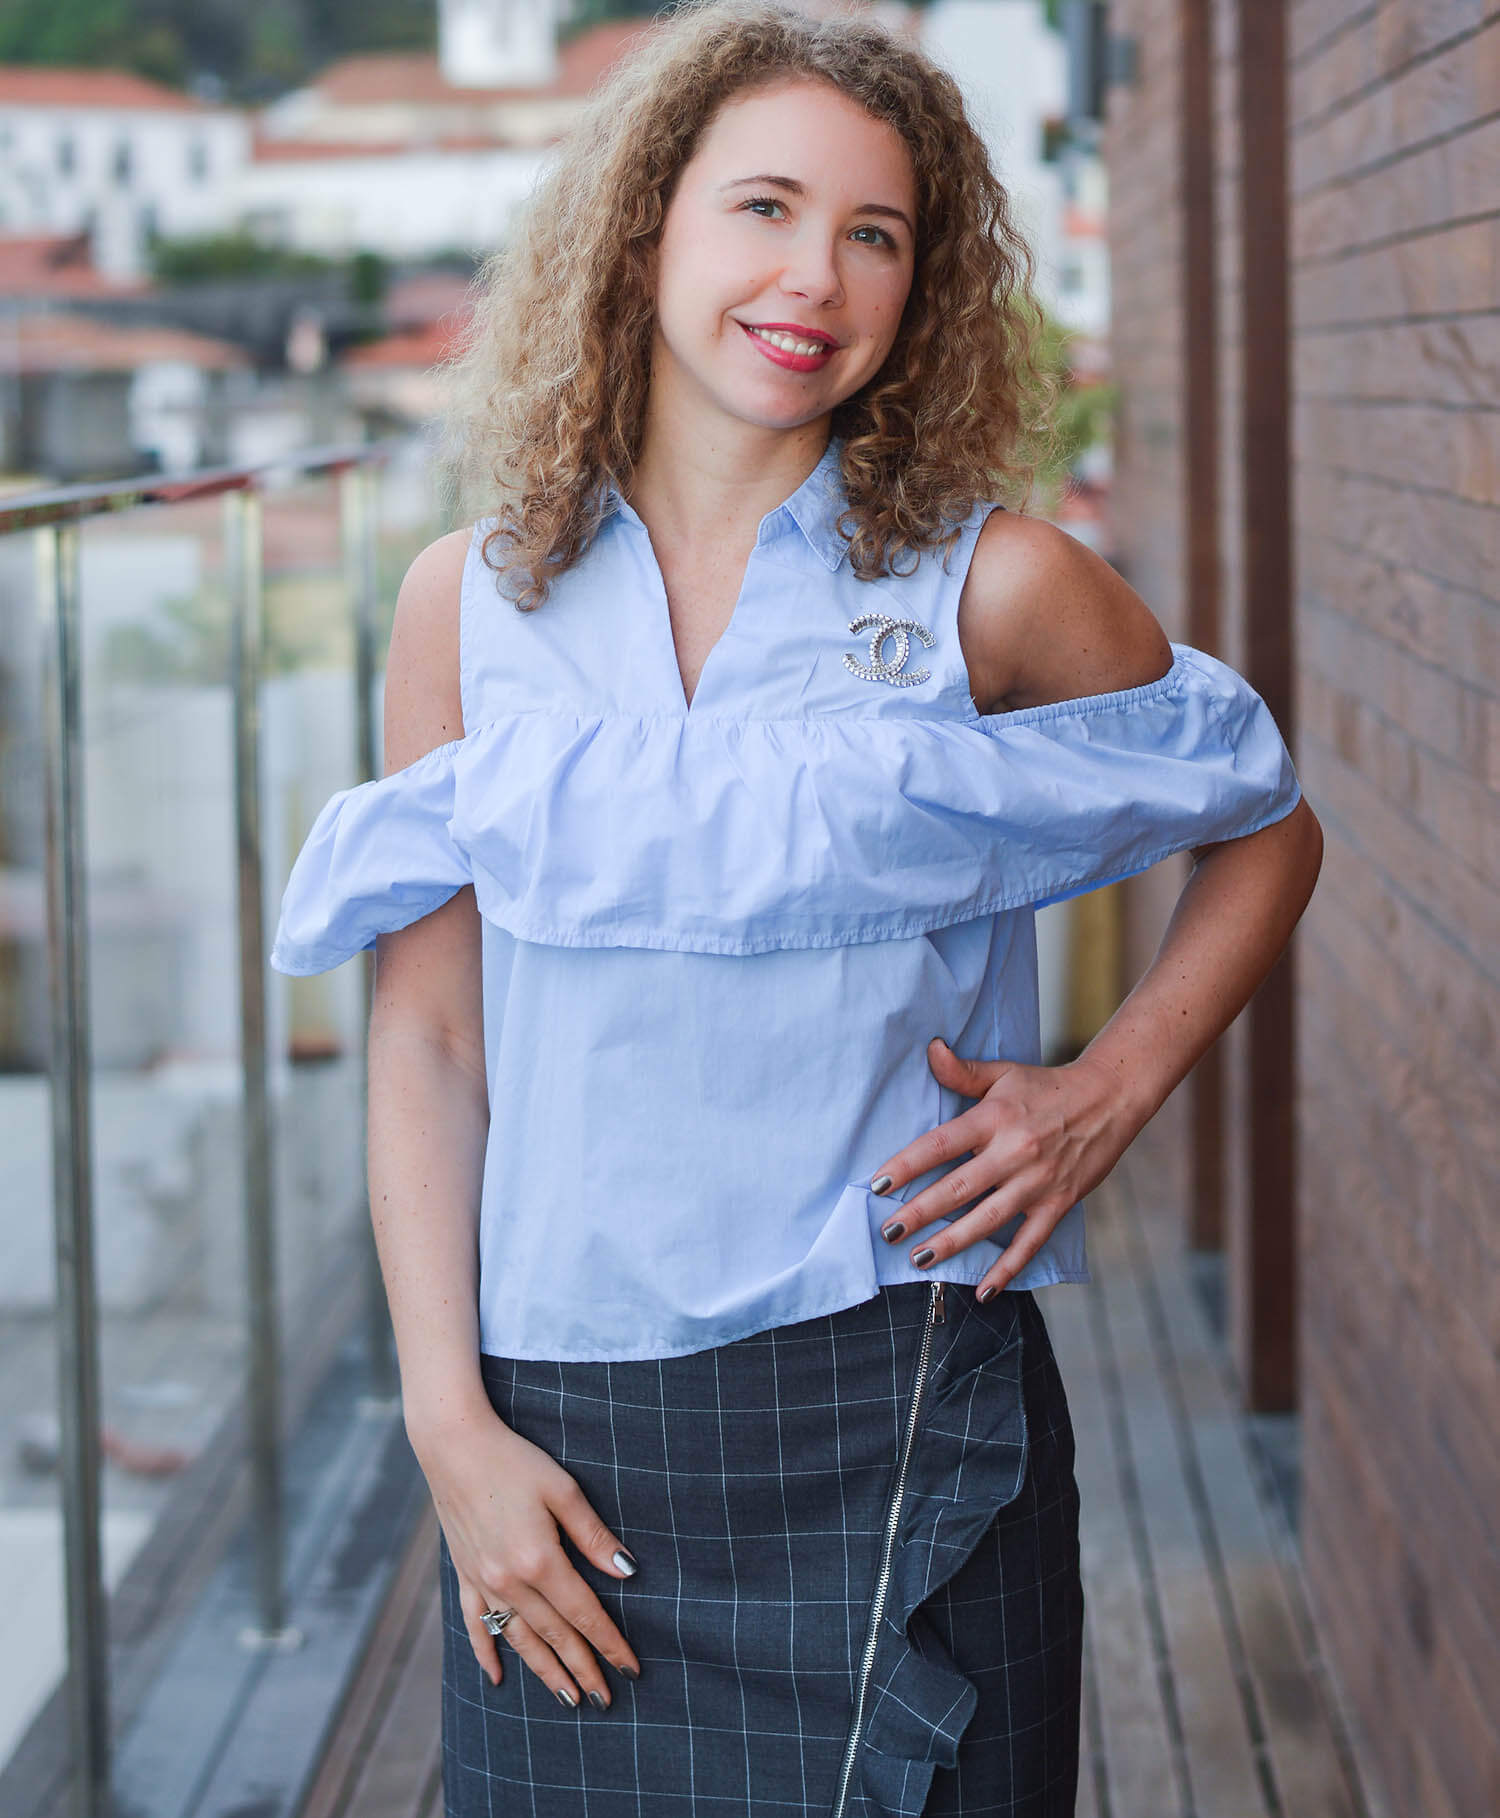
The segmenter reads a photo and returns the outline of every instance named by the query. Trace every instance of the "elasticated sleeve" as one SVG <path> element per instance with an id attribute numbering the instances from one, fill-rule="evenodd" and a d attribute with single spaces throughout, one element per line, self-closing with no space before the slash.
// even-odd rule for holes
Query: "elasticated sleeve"
<path id="1" fill-rule="evenodd" d="M 1038 907 L 1134 875 L 1176 852 L 1254 833 L 1294 809 L 1302 794 L 1289 752 L 1264 701 L 1236 671 L 1221 661 L 1189 646 L 1173 644 L 1173 665 L 1164 677 L 1143 687 L 982 718 L 977 722 L 993 741 L 1007 773 L 1026 773 L 1035 787 L 1014 793 L 1024 808 L 1014 816 L 1027 846 L 1026 895 Z"/>
<path id="2" fill-rule="evenodd" d="M 284 892 L 269 964 L 282 973 L 299 976 L 324 972 L 375 944 L 377 934 L 402 929 L 439 907 L 470 880 L 468 860 L 449 834 L 454 789 L 453 758 L 464 741 L 456 740 L 435 748 L 404 768 L 333 795 L 319 813 L 295 861 Z"/>

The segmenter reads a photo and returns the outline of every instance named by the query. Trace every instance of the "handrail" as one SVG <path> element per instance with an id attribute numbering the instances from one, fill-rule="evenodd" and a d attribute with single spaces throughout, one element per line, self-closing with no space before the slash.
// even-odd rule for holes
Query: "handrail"
<path id="1" fill-rule="evenodd" d="M 53 1229 L 56 1273 L 63 1525 L 73 1806 L 76 1818 L 105 1818 L 111 1807 L 111 1729 L 107 1680 L 108 1616 L 100 1548 L 99 1364 L 93 1263 L 91 1036 L 88 1002 L 80 670 L 79 525 L 84 519 L 222 494 L 230 589 L 243 1130 L 242 1151 L 249 1293 L 246 1392 L 255 1529 L 257 1622 L 240 1631 L 242 1645 L 286 1649 L 302 1639 L 285 1621 L 278 1356 L 264 1002 L 266 963 L 262 925 L 259 692 L 263 666 L 261 493 L 271 476 L 337 474 L 344 572 L 356 642 L 356 769 L 369 778 L 375 762 L 369 698 L 372 689 L 376 522 L 369 471 L 419 439 L 401 434 L 366 443 L 313 447 L 258 464 L 54 488 L 0 498 L 0 537 L 29 531 L 34 538 L 43 638 L 45 821 L 53 1127 Z M 377 1394 L 388 1400 L 395 1389 L 384 1297 L 368 1218 L 365 1231 L 371 1377 Z"/>
<path id="2" fill-rule="evenodd" d="M 104 482 L 89 482 L 0 497 L 0 536 L 159 503 L 175 503 L 245 489 L 267 474 L 334 474 L 380 462 L 413 443 L 411 435 L 395 435 L 361 443 L 324 445 L 297 451 L 255 464 L 168 474 L 147 474 Z"/>

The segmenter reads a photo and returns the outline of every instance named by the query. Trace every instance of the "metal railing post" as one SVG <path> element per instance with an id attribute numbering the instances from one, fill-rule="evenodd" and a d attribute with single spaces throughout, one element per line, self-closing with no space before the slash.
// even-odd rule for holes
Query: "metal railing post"
<path id="1" fill-rule="evenodd" d="M 339 476 L 344 565 L 352 616 L 354 655 L 356 766 L 360 781 L 378 778 L 382 768 L 376 746 L 373 706 L 375 667 L 375 613 L 377 600 L 375 474 L 369 467 L 351 467 Z M 365 1184 L 361 1197 L 364 1213 L 361 1247 L 366 1289 L 366 1343 L 372 1395 L 383 1402 L 397 1396 L 398 1386 L 387 1302 Z M 360 1073 L 361 1129 L 368 1126 L 368 1016 L 361 1020 Z M 365 1004 L 368 1008 L 373 996 L 375 959 L 372 949 L 362 959 Z"/>
<path id="2" fill-rule="evenodd" d="M 60 1434 L 69 1710 L 74 1775 L 71 1798 L 77 1818 L 104 1818 L 109 1802 L 108 1604 L 103 1582 L 100 1536 L 99 1372 L 92 1215 L 91 1049 L 89 1018 L 84 840 L 79 573 L 79 532 L 76 525 L 52 525 L 36 531 L 36 569 L 42 638 L 45 763 L 45 842 L 50 1022 L 50 1086 Z"/>
<path id="3" fill-rule="evenodd" d="M 294 1646 L 299 1637 L 285 1627 L 283 1508 L 280 1439 L 280 1355 L 270 1156 L 271 1140 L 267 1080 L 266 1000 L 260 812 L 259 695 L 263 655 L 262 519 L 260 494 L 250 485 L 225 495 L 225 561 L 231 607 L 230 659 L 233 714 L 242 1077 L 242 1152 L 248 1303 L 248 1402 L 258 1625 L 240 1632 L 244 1645 Z"/>

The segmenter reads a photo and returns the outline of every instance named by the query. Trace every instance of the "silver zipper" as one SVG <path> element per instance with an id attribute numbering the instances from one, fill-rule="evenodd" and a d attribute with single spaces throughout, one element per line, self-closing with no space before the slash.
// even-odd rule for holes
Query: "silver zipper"
<path id="1" fill-rule="evenodd" d="M 892 1569 L 895 1540 L 931 1352 L 933 1328 L 946 1320 L 945 1282 L 932 1281 L 928 1318 L 923 1331 L 896 1480 L 886 1520 L 880 1566 L 877 1577 L 851 1723 L 843 1759 L 840 1782 L 830 1818 L 843 1818 L 863 1726 L 864 1708 L 875 1658 Z"/>

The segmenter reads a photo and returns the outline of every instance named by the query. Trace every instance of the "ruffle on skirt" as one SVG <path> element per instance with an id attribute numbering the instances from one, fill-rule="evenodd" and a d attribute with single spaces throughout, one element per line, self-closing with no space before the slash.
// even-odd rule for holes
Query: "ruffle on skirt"
<path id="1" fill-rule="evenodd" d="M 868 1641 L 881 1555 L 931 1290 L 926 1282 L 895 1285 L 863 1304 L 687 1357 L 606 1365 L 484 1359 L 484 1380 L 496 1412 L 562 1463 L 641 1563 L 637 1578 L 622 1583 L 584 1564 L 579 1568 L 643 1661 L 636 1685 L 605 1668 L 614 1703 L 605 1711 L 566 1712 L 510 1649 L 498 1689 L 479 1670 L 457 1611 L 457 1579 L 444 1546 L 443 1776 L 449 1818 L 636 1818 L 643 1809 L 657 1818 L 829 1818 L 835 1809 Z M 843 1818 L 908 1818 L 1008 1802 L 1019 1818 L 1059 1818 L 1073 1808 L 1082 1614 L 1068 1410 L 1041 1314 L 1031 1293 L 1009 1289 L 981 1308 L 969 1289 L 947 1285 L 945 1322 L 936 1324 Z M 962 1571 L 951 1610 L 943 1590 Z"/>
<path id="2" fill-rule="evenodd" d="M 866 1702 L 867 1715 L 856 1778 L 869 1818 L 912 1818 L 922 1812 L 935 1769 L 953 1766 L 980 1695 L 973 1681 L 955 1663 L 923 1607 L 964 1567 L 1003 1510 L 1020 1495 L 1026 1476 L 1029 1449 L 1024 1384 L 1028 1342 L 1040 1318 L 1029 1295 L 1003 1294 L 992 1311 L 949 1286 L 947 1320 L 938 1327 L 908 1471 L 891 1577 Z"/>

